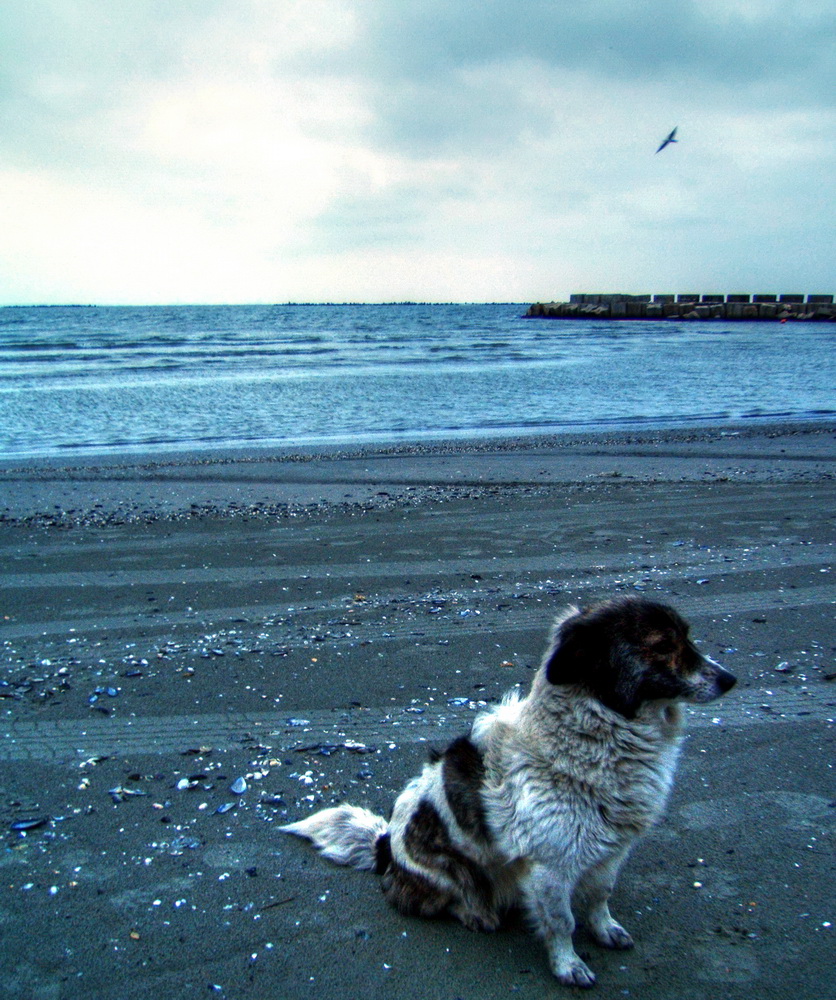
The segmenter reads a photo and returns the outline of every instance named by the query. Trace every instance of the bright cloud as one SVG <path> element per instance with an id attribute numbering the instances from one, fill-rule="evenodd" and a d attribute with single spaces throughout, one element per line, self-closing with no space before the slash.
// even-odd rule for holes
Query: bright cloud
<path id="1" fill-rule="evenodd" d="M 536 299 L 587 289 L 832 291 L 833 169 L 836 162 L 834 24 L 828 6 L 815 0 L 595 2 L 420 0 L 244 0 L 233 5 L 216 0 L 31 2 L 0 10 L 0 302 L 150 302 L 437 299 Z M 656 157 L 654 148 L 675 124 L 681 141 Z"/>

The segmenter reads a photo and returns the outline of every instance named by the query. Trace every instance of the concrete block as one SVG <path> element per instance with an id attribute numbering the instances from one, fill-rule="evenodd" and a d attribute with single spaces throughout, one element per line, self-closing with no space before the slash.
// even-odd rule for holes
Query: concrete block
<path id="1" fill-rule="evenodd" d="M 813 294 L 807 296 L 807 304 L 833 304 L 834 296 L 832 295 Z"/>
<path id="2" fill-rule="evenodd" d="M 687 294 L 681 294 L 677 295 L 677 303 L 697 303 L 700 299 L 700 295 L 696 293 L 689 293 Z"/>
<path id="3" fill-rule="evenodd" d="M 674 294 L 657 294 L 653 296 L 653 302 L 662 304 L 674 302 L 676 297 Z"/>
<path id="4" fill-rule="evenodd" d="M 701 302 L 705 304 L 718 303 L 722 303 L 725 299 L 725 295 L 709 294 L 703 294 L 701 297 Z"/>
<path id="5" fill-rule="evenodd" d="M 631 318 L 640 318 L 645 315 L 646 305 L 645 303 L 637 301 L 629 301 L 625 303 L 627 316 Z"/>
<path id="6" fill-rule="evenodd" d="M 620 319 L 627 317 L 627 303 L 623 301 L 617 301 L 610 304 L 610 317 Z"/>
<path id="7" fill-rule="evenodd" d="M 734 293 L 726 296 L 726 303 L 750 303 L 750 294 Z"/>
<path id="8" fill-rule="evenodd" d="M 777 295 L 769 294 L 754 294 L 752 297 L 752 301 L 756 303 L 773 303 L 777 301 Z"/>
<path id="9" fill-rule="evenodd" d="M 782 303 L 790 303 L 799 304 L 804 302 L 804 294 L 781 294 L 778 300 Z"/>
<path id="10" fill-rule="evenodd" d="M 663 314 L 663 307 L 661 303 L 654 302 L 646 304 L 646 314 L 647 318 L 661 318 Z"/>

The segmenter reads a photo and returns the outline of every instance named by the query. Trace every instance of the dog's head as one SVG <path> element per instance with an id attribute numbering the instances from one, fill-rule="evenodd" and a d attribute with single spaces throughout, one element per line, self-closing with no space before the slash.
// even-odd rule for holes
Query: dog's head
<path id="1" fill-rule="evenodd" d="M 734 675 L 698 651 L 689 637 L 689 626 L 675 610 L 663 604 L 641 598 L 625 598 L 611 601 L 571 614 L 557 623 L 552 644 L 544 661 L 547 680 L 553 684 L 578 686 L 608 707 L 628 718 L 633 718 L 641 705 L 648 701 L 677 699 L 697 703 L 707 703 L 723 695 L 737 682 Z"/>

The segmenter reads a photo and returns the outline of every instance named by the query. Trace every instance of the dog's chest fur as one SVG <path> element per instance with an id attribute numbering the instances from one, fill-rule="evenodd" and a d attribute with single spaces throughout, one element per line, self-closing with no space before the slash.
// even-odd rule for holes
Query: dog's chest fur
<path id="1" fill-rule="evenodd" d="M 664 808 L 673 779 L 680 742 L 680 716 L 677 707 L 650 705 L 633 720 L 624 719 L 598 705 L 594 700 L 560 689 L 553 689 L 502 708 L 475 731 L 484 756 L 485 772 L 482 796 L 496 845 L 507 857 L 547 855 L 557 849 L 574 853 L 581 868 L 598 862 L 608 855 L 623 849 L 656 822 Z"/>

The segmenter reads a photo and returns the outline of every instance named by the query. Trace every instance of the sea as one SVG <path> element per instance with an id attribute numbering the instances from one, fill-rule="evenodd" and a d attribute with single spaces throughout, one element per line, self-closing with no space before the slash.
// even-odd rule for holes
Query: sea
<path id="1" fill-rule="evenodd" d="M 96 454 L 202 452 L 224 449 L 339 447 L 641 428 L 674 428 L 694 425 L 824 419 L 836 415 L 836 324 L 788 322 L 546 320 L 523 318 L 528 304 L 401 304 L 390 304 L 133 307 L 0 307 L 0 459 L 82 458 Z"/>

